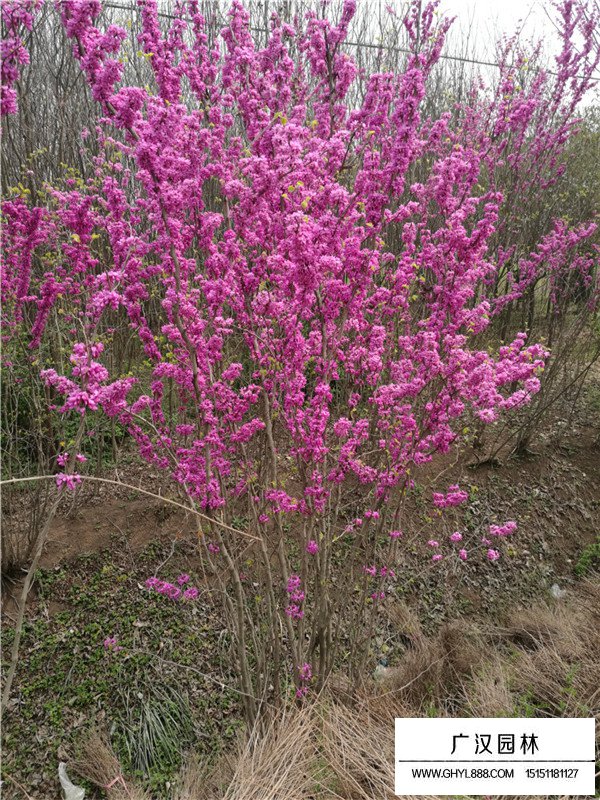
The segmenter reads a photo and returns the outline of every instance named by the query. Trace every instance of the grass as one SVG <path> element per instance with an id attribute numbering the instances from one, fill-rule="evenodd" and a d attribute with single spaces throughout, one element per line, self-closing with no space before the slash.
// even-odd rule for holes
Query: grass
<path id="1" fill-rule="evenodd" d="M 597 716 L 600 710 L 600 587 L 597 574 L 581 584 L 568 602 L 533 606 L 527 611 L 512 612 L 500 625 L 455 623 L 442 627 L 434 637 L 425 633 L 413 611 L 400 609 L 396 619 L 403 629 L 411 627 L 412 643 L 400 665 L 380 684 L 369 683 L 361 693 L 350 696 L 343 682 L 333 679 L 321 696 L 301 709 L 285 708 L 264 733 L 240 739 L 212 766 L 199 753 L 185 764 L 174 783 L 172 796 L 177 800 L 384 800 L 394 798 L 394 717 L 421 716 L 493 717 L 497 716 L 554 717 Z M 107 785 L 110 775 L 122 774 L 118 759 L 104 741 L 96 736 L 90 740 L 76 769 L 95 785 Z M 110 800 L 127 797 L 142 800 L 145 787 L 130 781 L 125 788 L 121 781 L 108 792 Z"/>
<path id="2" fill-rule="evenodd" d="M 143 582 L 170 553 L 170 547 L 153 544 L 133 560 L 130 553 L 116 542 L 110 551 L 79 558 L 67 568 L 38 571 L 35 603 L 26 622 L 13 700 L 4 720 L 3 779 L 9 779 L 5 790 L 10 797 L 10 776 L 31 788 L 37 794 L 53 796 L 56 784 L 55 768 L 60 757 L 75 752 L 79 741 L 95 727 L 106 732 L 120 760 L 132 774 L 145 775 L 146 784 L 159 796 L 182 765 L 186 749 L 193 745 L 200 754 L 218 753 L 224 742 L 231 741 L 239 727 L 236 695 L 226 687 L 235 685 L 235 677 L 221 650 L 222 623 L 217 611 L 207 603 L 178 604 L 143 589 Z M 180 571 L 174 564 L 185 555 L 176 549 L 174 557 L 163 569 L 163 577 L 173 580 Z M 116 635 L 121 652 L 105 651 L 103 641 Z M 13 631 L 5 626 L 2 639 L 3 652 L 8 653 Z"/>
<path id="3" fill-rule="evenodd" d="M 574 568 L 575 574 L 580 578 L 592 571 L 600 569 L 600 533 L 595 541 L 586 546 L 581 553 Z"/>
<path id="4" fill-rule="evenodd" d="M 129 686 L 125 688 L 119 687 L 119 700 L 123 710 L 116 727 L 116 735 L 121 743 L 121 749 L 128 753 L 125 765 L 128 771 L 142 775 L 156 773 L 168 775 L 181 764 L 181 753 L 194 742 L 194 723 L 187 698 L 182 687 L 174 687 L 147 682 L 142 685 Z"/>
<path id="5" fill-rule="evenodd" d="M 543 494 L 543 520 L 536 527 L 519 518 L 521 529 L 511 546 L 518 551 L 494 565 L 470 560 L 468 573 L 415 568 L 423 553 L 405 551 L 396 587 L 390 591 L 374 645 L 373 662 L 384 651 L 394 671 L 387 687 L 349 698 L 342 683 L 332 685 L 310 712 L 299 717 L 290 708 L 252 748 L 240 736 L 240 710 L 234 690 L 236 680 L 221 608 L 204 601 L 185 607 L 144 591 L 143 582 L 161 564 L 159 575 L 172 581 L 183 570 L 198 580 L 193 546 L 156 541 L 134 556 L 123 538 L 116 537 L 110 549 L 37 574 L 35 597 L 30 605 L 12 704 L 3 721 L 5 797 L 24 797 L 10 782 L 13 777 L 34 797 L 56 797 L 58 759 L 68 760 L 71 777 L 92 791 L 124 773 L 128 789 L 119 780 L 108 792 L 110 800 L 127 797 L 202 800 L 287 797 L 283 775 L 297 799 L 386 797 L 391 720 L 395 714 L 498 716 L 585 716 L 598 711 L 600 645 L 590 632 L 599 628 L 600 611 L 587 582 L 577 583 L 597 569 L 598 541 L 581 549 L 581 540 L 565 546 L 562 533 L 572 523 L 564 500 Z M 515 516 L 511 509 L 527 510 L 530 494 L 543 484 L 533 474 L 524 479 L 492 473 L 471 496 L 467 511 L 467 529 L 474 535 L 489 523 Z M 528 608 L 556 580 L 567 589 L 568 607 L 560 603 L 516 615 L 510 609 L 519 603 Z M 596 507 L 584 492 L 576 500 L 589 512 L 584 535 L 590 538 Z M 105 652 L 103 640 L 116 635 L 122 652 Z M 7 654 L 12 636 L 7 613 L 2 643 Z M 562 462 L 548 466 L 560 478 Z M 464 624 L 477 615 L 479 624 Z"/>
<path id="6" fill-rule="evenodd" d="M 80 557 L 73 563 L 37 573 L 35 600 L 28 615 L 13 704 L 5 718 L 3 778 L 7 779 L 6 794 L 10 798 L 10 778 L 15 778 L 38 796 L 54 796 L 58 759 L 71 759 L 92 731 L 98 730 L 116 761 L 141 794 L 148 791 L 153 798 L 173 796 L 173 786 L 187 781 L 182 772 L 187 750 L 196 753 L 204 775 L 240 732 L 240 711 L 235 692 L 224 687 L 236 685 L 219 611 L 207 604 L 179 605 L 143 589 L 144 580 L 162 563 L 161 576 L 173 580 L 181 570 L 194 575 L 189 546 L 180 542 L 174 548 L 156 541 L 134 557 L 116 538 L 110 550 Z M 536 608 L 534 612 L 507 615 L 502 626 L 444 621 L 450 613 L 463 616 L 454 596 L 451 611 L 445 601 L 443 588 L 432 581 L 409 588 L 405 599 L 400 592 L 388 612 L 383 645 L 395 666 L 386 694 L 341 703 L 333 691 L 309 726 L 320 743 L 311 757 L 310 782 L 315 792 L 337 792 L 338 796 L 359 797 L 357 772 L 346 775 L 336 761 L 335 751 L 349 770 L 350 752 L 342 752 L 329 716 L 333 714 L 347 726 L 363 724 L 358 709 L 363 707 L 389 727 L 392 710 L 427 716 L 466 714 L 477 716 L 588 715 L 597 711 L 598 701 L 590 697 L 591 688 L 600 684 L 600 674 L 588 655 L 600 652 L 600 646 L 590 631 L 597 630 L 600 612 L 589 589 L 568 610 Z M 234 781 L 231 764 L 250 756 L 241 744 L 227 770 L 218 766 L 222 795 L 237 800 L 242 784 Z M 253 749 L 251 766 L 240 767 L 244 782 L 261 761 Z M 103 640 L 116 635 L 122 652 L 105 651 Z M 3 635 L 4 652 L 8 651 L 13 631 L 6 626 Z M 416 587 L 425 593 L 416 606 L 410 597 Z M 271 736 L 287 742 L 279 730 Z M 264 753 L 271 747 L 267 736 Z M 371 735 L 381 738 L 381 729 Z"/>

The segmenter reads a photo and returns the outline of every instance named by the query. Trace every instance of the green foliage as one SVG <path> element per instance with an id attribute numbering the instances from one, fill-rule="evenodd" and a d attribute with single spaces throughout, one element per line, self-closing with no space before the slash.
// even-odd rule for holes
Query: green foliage
<path id="1" fill-rule="evenodd" d="M 131 551 L 116 542 L 110 550 L 80 557 L 67 566 L 38 570 L 36 577 L 36 605 L 25 625 L 16 680 L 18 703 L 5 715 L 3 728 L 4 754 L 3 770 L 27 785 L 36 773 L 46 781 L 55 781 L 54 768 L 44 766 L 56 763 L 59 747 L 74 748 L 96 726 L 110 734 L 114 748 L 128 769 L 136 772 L 155 797 L 166 796 L 166 783 L 173 780 L 186 749 L 192 745 L 201 756 L 217 753 L 236 734 L 239 697 L 227 688 L 236 679 L 221 649 L 222 622 L 210 605 L 176 603 L 158 595 L 150 595 L 141 587 L 156 565 L 171 556 L 170 569 L 165 569 L 164 578 L 174 580 L 181 570 L 174 563 L 183 556 L 179 547 L 171 554 L 170 545 L 156 541 L 131 561 Z M 5 659 L 9 653 L 14 631 L 6 624 L 1 634 Z M 106 650 L 103 645 L 105 638 L 116 636 L 121 651 Z M 184 570 L 194 574 L 188 563 Z"/>
<path id="2" fill-rule="evenodd" d="M 132 687 L 119 688 L 120 701 L 123 711 L 117 725 L 115 740 L 122 755 L 125 765 L 134 772 L 146 775 L 151 773 L 168 774 L 173 772 L 180 766 L 183 752 L 194 741 L 194 726 L 188 702 L 180 687 L 172 687 L 147 681 Z"/>
<path id="3" fill-rule="evenodd" d="M 580 578 L 595 570 L 600 570 L 600 533 L 595 541 L 586 546 L 581 553 L 574 568 L 575 575 Z"/>

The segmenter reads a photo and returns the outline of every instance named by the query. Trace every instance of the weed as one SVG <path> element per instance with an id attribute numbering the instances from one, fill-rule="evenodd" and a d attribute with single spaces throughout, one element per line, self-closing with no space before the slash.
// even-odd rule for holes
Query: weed
<path id="1" fill-rule="evenodd" d="M 574 568 L 575 575 L 580 578 L 595 570 L 600 570 L 600 533 L 595 541 L 586 546 L 581 553 Z"/>

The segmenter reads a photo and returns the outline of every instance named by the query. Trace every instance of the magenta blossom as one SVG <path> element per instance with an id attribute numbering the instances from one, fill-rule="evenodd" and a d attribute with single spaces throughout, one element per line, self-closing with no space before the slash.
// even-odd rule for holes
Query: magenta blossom
<path id="1" fill-rule="evenodd" d="M 123 648 L 117 644 L 117 637 L 107 637 L 103 643 L 104 649 L 108 651 L 109 650 L 113 652 L 120 652 Z"/>
<path id="2" fill-rule="evenodd" d="M 433 492 L 433 502 L 436 507 L 443 508 L 460 505 L 468 500 L 468 493 L 460 489 L 456 484 L 449 487 L 447 494 Z"/>
<path id="3" fill-rule="evenodd" d="M 146 588 L 156 591 L 157 593 L 167 597 L 174 601 L 187 600 L 196 600 L 200 592 L 194 587 L 188 587 L 184 592 L 183 588 L 190 580 L 190 576 L 182 573 L 177 579 L 177 585 L 172 584 L 155 577 L 148 578 L 145 582 Z"/>
<path id="4" fill-rule="evenodd" d="M 517 523 L 514 521 L 508 521 L 501 526 L 495 525 L 489 525 L 489 531 L 491 536 L 495 536 L 504 537 L 509 535 L 513 533 L 517 528 Z"/>
<path id="5" fill-rule="evenodd" d="M 56 484 L 59 488 L 64 487 L 69 490 L 73 490 L 80 484 L 82 479 L 80 475 L 75 473 L 71 474 L 65 473 L 57 473 L 56 478 Z"/>

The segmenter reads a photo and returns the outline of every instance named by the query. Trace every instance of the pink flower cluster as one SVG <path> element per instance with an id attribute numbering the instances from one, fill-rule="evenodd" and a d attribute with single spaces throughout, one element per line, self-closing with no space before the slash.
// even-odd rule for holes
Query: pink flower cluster
<path id="1" fill-rule="evenodd" d="M 304 618 L 304 611 L 301 607 L 305 599 L 305 593 L 301 589 L 301 579 L 298 575 L 292 574 L 287 581 L 286 591 L 289 597 L 289 604 L 285 609 L 285 613 L 294 620 L 298 620 Z"/>
<path id="2" fill-rule="evenodd" d="M 489 526 L 489 532 L 491 536 L 505 537 L 513 533 L 517 528 L 517 523 L 514 521 L 508 521 L 503 524 L 499 526 L 493 524 Z"/>
<path id="3" fill-rule="evenodd" d="M 458 485 L 455 484 L 450 486 L 446 494 L 435 492 L 433 494 L 433 504 L 438 508 L 445 508 L 462 504 L 468 500 L 468 493 L 465 491 L 460 489 Z"/>
<path id="4" fill-rule="evenodd" d="M 373 579 L 385 579 L 394 580 L 396 577 L 396 573 L 391 567 L 383 566 L 379 568 L 375 565 L 363 565 L 363 573 Z M 369 596 L 374 601 L 385 599 L 385 591 L 378 588 L 371 592 Z"/>
<path id="5" fill-rule="evenodd" d="M 501 525 L 497 525 L 493 524 L 489 526 L 489 536 L 502 538 L 511 535 L 517 528 L 517 522 L 510 520 Z M 496 549 L 490 547 L 487 551 L 486 555 L 488 559 L 493 562 L 498 560 L 500 557 L 500 552 Z M 492 541 L 484 535 L 481 540 L 484 545 L 487 546 L 492 545 Z"/>
<path id="6" fill-rule="evenodd" d="M 56 458 L 57 464 L 62 467 L 66 466 L 70 456 L 69 453 L 60 453 Z M 87 462 L 87 457 L 80 453 L 75 454 L 75 460 L 81 463 Z"/>
<path id="7" fill-rule="evenodd" d="M 298 678 L 300 685 L 296 691 L 296 696 L 299 700 L 308 694 L 309 689 L 308 685 L 313 677 L 312 668 L 309 663 L 306 662 L 298 667 Z"/>
<path id="8" fill-rule="evenodd" d="M 73 491 L 80 484 L 82 479 L 80 474 L 75 473 L 57 473 L 55 478 L 56 484 L 59 488 L 63 487 L 69 490 Z"/>
<path id="9" fill-rule="evenodd" d="M 5 33 L 4 37 L 0 43 L 1 67 L 1 78 L 0 111 L 2 115 L 17 113 L 17 94 L 14 86 L 19 76 L 20 67 L 29 63 L 29 54 L 21 38 L 21 30 L 31 30 L 33 22 L 33 15 L 41 5 L 42 0 L 4 0 L 1 4 L 1 14 L 2 26 Z"/>
<path id="10" fill-rule="evenodd" d="M 183 587 L 190 581 L 190 576 L 183 574 L 176 579 L 177 586 L 168 582 L 159 579 L 155 577 L 148 578 L 145 583 L 146 588 L 153 590 L 176 601 L 192 601 L 197 599 L 199 595 L 198 589 L 194 585 L 184 589 Z"/>

